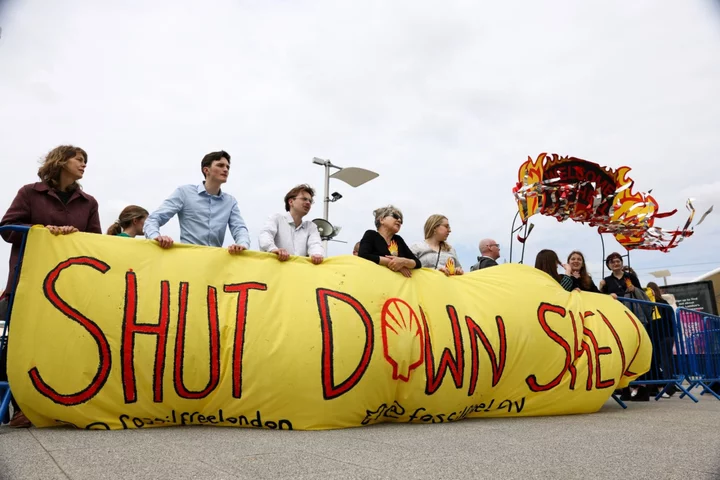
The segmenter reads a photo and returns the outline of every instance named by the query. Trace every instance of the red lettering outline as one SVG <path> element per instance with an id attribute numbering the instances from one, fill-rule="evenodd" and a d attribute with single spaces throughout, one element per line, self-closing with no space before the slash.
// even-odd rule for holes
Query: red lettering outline
<path id="1" fill-rule="evenodd" d="M 245 282 L 247 283 L 229 284 L 224 285 L 224 293 L 238 293 L 236 313 L 236 325 L 232 356 L 232 392 L 233 398 L 242 398 L 242 361 L 244 352 L 245 332 L 249 299 L 249 290 L 255 290 L 266 291 L 268 285 L 256 282 Z"/>
<path id="2" fill-rule="evenodd" d="M 476 389 L 479 372 L 479 355 L 477 342 L 477 338 L 480 338 L 482 344 L 490 359 L 492 371 L 492 387 L 494 387 L 499 383 L 505 368 L 507 350 L 506 331 L 503 319 L 499 315 L 495 317 L 499 340 L 499 354 L 497 358 L 494 350 L 483 330 L 471 317 L 467 316 L 465 318 L 470 336 L 471 356 L 471 370 L 470 383 L 468 391 L 468 396 L 472 396 Z"/>
<path id="3" fill-rule="evenodd" d="M 69 305 L 59 296 L 56 290 L 56 283 L 62 271 L 74 265 L 81 265 L 88 266 L 104 274 L 111 269 L 107 263 L 92 257 L 83 256 L 71 258 L 59 263 L 54 269 L 49 272 L 43 283 L 43 293 L 50 303 L 68 318 L 80 324 L 93 338 L 98 348 L 99 364 L 95 375 L 90 383 L 85 389 L 73 394 L 61 394 L 48 385 L 42 378 L 37 367 L 31 368 L 28 372 L 32 383 L 37 391 L 55 403 L 66 406 L 78 405 L 87 402 L 101 390 L 107 380 L 111 370 L 112 358 L 107 338 L 97 324 Z"/>
<path id="4" fill-rule="evenodd" d="M 337 398 L 351 389 L 361 380 L 367 369 L 371 359 L 374 346 L 374 336 L 373 323 L 370 315 L 359 301 L 348 294 L 318 287 L 316 294 L 321 323 L 322 341 L 321 379 L 323 388 L 323 395 L 326 400 Z M 333 298 L 351 306 L 360 317 L 365 329 L 365 344 L 360 362 L 351 375 L 338 385 L 334 384 L 334 348 L 332 332 L 332 323 L 328 298 Z"/>
<path id="5" fill-rule="evenodd" d="M 451 324 L 455 350 L 455 357 L 450 351 L 448 347 L 443 348 L 436 374 L 433 351 L 427 321 L 421 306 L 420 310 L 423 324 L 425 339 L 426 388 L 425 395 L 431 395 L 438 390 L 449 368 L 455 385 L 458 389 L 462 388 L 464 371 L 464 347 L 459 322 L 455 308 L 451 305 L 447 305 L 446 308 Z"/>
<path id="6" fill-rule="evenodd" d="M 161 281 L 161 288 L 158 324 L 137 324 L 137 304 L 138 298 L 136 274 L 129 270 L 126 274 L 126 291 L 121 346 L 121 374 L 125 404 L 137 402 L 137 394 L 134 357 L 135 335 L 156 335 L 156 349 L 153 382 L 154 402 L 160 404 L 163 400 L 163 381 L 165 366 L 167 338 L 169 323 L 169 304 L 170 300 L 169 281 Z"/>
<path id="7" fill-rule="evenodd" d="M 537 316 L 542 328 L 549 337 L 558 344 L 563 347 L 566 353 L 566 357 L 565 364 L 561 372 L 550 382 L 544 385 L 539 384 L 535 375 L 531 374 L 526 378 L 526 382 L 531 391 L 536 392 L 546 391 L 555 387 L 561 382 L 562 378 L 567 371 L 572 363 L 572 359 L 571 348 L 567 341 L 549 326 L 545 317 L 548 312 L 557 314 L 564 318 L 566 315 L 566 309 L 562 307 L 542 302 L 539 307 L 537 312 Z"/>
<path id="8" fill-rule="evenodd" d="M 210 371 L 208 384 L 201 391 L 193 391 L 187 388 L 184 383 L 185 338 L 187 318 L 187 310 L 189 291 L 189 282 L 181 282 L 179 290 L 179 301 L 178 322 L 176 338 L 174 366 L 174 385 L 177 395 L 182 398 L 191 399 L 203 399 L 217 387 L 219 380 L 220 347 L 219 334 L 219 322 L 217 300 L 217 291 L 215 287 L 207 286 L 207 310 L 208 314 Z"/>

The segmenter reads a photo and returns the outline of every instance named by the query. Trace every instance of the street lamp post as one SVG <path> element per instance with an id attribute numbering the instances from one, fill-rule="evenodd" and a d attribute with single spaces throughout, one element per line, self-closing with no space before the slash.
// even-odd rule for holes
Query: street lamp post
<path id="1" fill-rule="evenodd" d="M 345 168 L 335 165 L 329 160 L 321 159 L 314 156 L 313 163 L 324 167 L 325 171 L 324 180 L 323 205 L 323 219 L 326 225 L 332 231 L 322 231 L 323 243 L 327 256 L 327 241 L 337 234 L 337 230 L 329 222 L 329 204 L 342 198 L 342 195 L 336 192 L 329 195 L 330 178 L 334 178 L 340 180 L 353 187 L 357 187 L 366 183 L 379 176 L 378 173 L 358 167 L 349 167 Z M 336 169 L 336 173 L 330 174 L 331 168 Z"/>
<path id="2" fill-rule="evenodd" d="M 658 270 L 660 271 L 650 272 L 650 274 L 657 278 L 663 278 L 664 287 L 665 286 L 667 286 L 667 277 L 671 276 L 671 272 L 668 270 Z"/>

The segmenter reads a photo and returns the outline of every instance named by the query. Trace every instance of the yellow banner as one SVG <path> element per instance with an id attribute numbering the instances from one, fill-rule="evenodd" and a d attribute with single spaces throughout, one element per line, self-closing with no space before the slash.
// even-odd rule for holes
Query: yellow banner
<path id="1" fill-rule="evenodd" d="M 115 429 L 194 424 L 258 427 L 274 429 L 328 429 L 388 422 L 440 423 L 470 417 L 557 415 L 596 412 L 613 392 L 649 369 L 652 345 L 641 323 L 621 303 L 603 295 L 564 291 L 552 278 L 531 267 L 509 264 L 451 278 L 431 270 L 414 271 L 410 279 L 354 256 L 333 257 L 316 267 L 303 257 L 281 263 L 271 254 L 247 252 L 231 257 L 225 249 L 178 245 L 167 251 L 148 241 L 79 233 L 54 237 L 45 228 L 33 227 L 29 236 L 11 322 L 9 348 L 9 373 L 12 391 L 26 416 L 38 427 L 66 424 L 93 429 Z"/>

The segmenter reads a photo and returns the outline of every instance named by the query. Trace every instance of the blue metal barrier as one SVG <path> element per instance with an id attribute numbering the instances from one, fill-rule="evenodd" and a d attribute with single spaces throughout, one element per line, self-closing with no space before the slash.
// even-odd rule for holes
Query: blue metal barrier
<path id="1" fill-rule="evenodd" d="M 0 233 L 11 232 L 17 232 L 22 234 L 18 259 L 18 263 L 13 273 L 11 284 L 6 286 L 7 310 L 5 318 L 0 320 L 4 320 L 4 324 L 2 330 L 2 336 L 0 336 L 0 358 L 6 362 L 3 368 L 7 369 L 7 355 L 8 335 L 12 310 L 15 294 L 15 287 L 18 281 L 20 269 L 24 253 L 29 227 L 8 225 L 9 226 L 0 226 Z M 9 422 L 9 409 L 11 401 L 11 392 L 9 382 L 5 380 L 0 382 L 0 425 Z M 1 372 L 4 376 L 7 372 Z"/>
<path id="2" fill-rule="evenodd" d="M 650 370 L 645 374 L 630 383 L 631 386 L 645 387 L 654 386 L 657 390 L 655 396 L 656 401 L 662 398 L 663 394 L 671 392 L 675 389 L 682 391 L 681 399 L 686 395 L 695 402 L 699 402 L 697 398 L 690 393 L 691 388 L 686 388 L 683 384 L 687 377 L 690 357 L 685 354 L 683 329 L 678 327 L 678 321 L 676 313 L 670 305 L 645 301 L 631 298 L 618 297 L 638 318 L 644 327 L 652 343 L 653 351 Z"/>
<path id="3" fill-rule="evenodd" d="M 708 393 L 720 401 L 720 396 L 709 387 L 713 382 L 720 382 L 720 317 L 702 312 L 678 307 L 677 313 L 678 323 L 683 336 L 682 350 L 687 358 L 687 368 L 685 372 L 685 379 L 690 385 L 688 390 L 692 390 L 697 387 L 702 387 L 701 395 Z"/>

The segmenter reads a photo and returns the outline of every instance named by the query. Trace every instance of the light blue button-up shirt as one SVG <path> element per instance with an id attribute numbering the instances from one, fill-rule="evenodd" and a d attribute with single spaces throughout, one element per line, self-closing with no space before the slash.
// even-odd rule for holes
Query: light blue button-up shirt
<path id="1" fill-rule="evenodd" d="M 181 243 L 199 245 L 222 247 L 228 225 L 235 243 L 250 248 L 249 232 L 241 215 L 236 199 L 231 195 L 221 191 L 218 195 L 211 195 L 206 190 L 204 184 L 199 185 L 187 185 L 177 188 L 170 197 L 166 199 L 158 209 L 148 216 L 144 225 L 145 236 L 149 239 L 156 239 L 160 234 L 160 227 L 166 224 L 174 215 L 178 215 L 181 233 L 180 238 Z"/>

